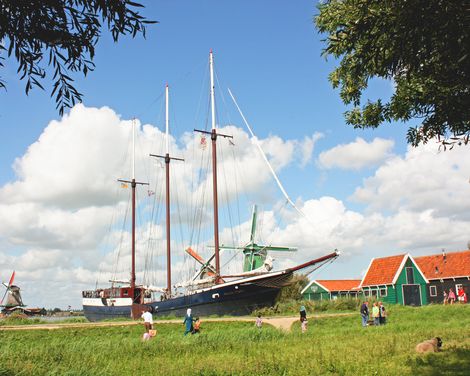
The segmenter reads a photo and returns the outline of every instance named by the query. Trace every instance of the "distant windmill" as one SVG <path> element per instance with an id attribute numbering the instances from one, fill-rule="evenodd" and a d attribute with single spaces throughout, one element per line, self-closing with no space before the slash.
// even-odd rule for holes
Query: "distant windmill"
<path id="1" fill-rule="evenodd" d="M 15 272 L 14 270 L 7 285 L 3 281 L 2 284 L 6 289 L 6 290 L 0 302 L 0 306 L 7 308 L 22 307 L 24 306 L 21 296 L 19 287 L 13 284 L 15 276 Z M 3 305 L 5 298 L 6 296 L 6 301 Z"/>

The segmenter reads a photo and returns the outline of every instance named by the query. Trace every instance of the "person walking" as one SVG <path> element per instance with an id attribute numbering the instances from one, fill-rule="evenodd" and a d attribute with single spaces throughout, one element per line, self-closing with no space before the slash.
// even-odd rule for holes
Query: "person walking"
<path id="1" fill-rule="evenodd" d="M 143 338 L 145 340 L 146 340 L 150 339 L 150 335 L 149 331 L 152 330 L 153 326 L 153 317 L 150 311 L 150 307 L 149 309 L 148 307 L 142 311 L 142 313 L 141 317 L 144 321 L 145 332 Z"/>
<path id="2" fill-rule="evenodd" d="M 380 324 L 379 317 L 379 313 L 380 311 L 377 303 L 376 301 L 373 305 L 372 312 L 372 316 L 374 320 L 374 324 L 375 326 L 379 326 Z"/>
<path id="3" fill-rule="evenodd" d="M 262 328 L 262 321 L 261 314 L 258 314 L 258 316 L 255 323 L 255 326 L 260 329 Z"/>
<path id="4" fill-rule="evenodd" d="M 386 310 L 382 302 L 379 302 L 379 321 L 380 325 L 382 325 L 386 324 Z"/>
<path id="5" fill-rule="evenodd" d="M 189 307 L 187 310 L 187 313 L 183 322 L 183 323 L 185 326 L 185 331 L 184 335 L 188 335 L 187 334 L 192 332 L 193 330 L 193 321 L 194 321 L 191 313 L 192 311 Z"/>
<path id="6" fill-rule="evenodd" d="M 301 329 L 302 333 L 305 333 L 307 330 L 307 317 L 306 310 L 304 306 L 301 306 L 300 309 L 300 315 Z"/>
<path id="7" fill-rule="evenodd" d="M 446 305 L 448 301 L 448 295 L 445 289 L 443 289 L 443 304 Z"/>
<path id="8" fill-rule="evenodd" d="M 369 320 L 369 315 L 368 302 L 366 301 L 365 300 L 361 306 L 360 311 L 360 312 L 362 320 L 362 326 L 365 327 L 367 326 L 368 318 Z"/>

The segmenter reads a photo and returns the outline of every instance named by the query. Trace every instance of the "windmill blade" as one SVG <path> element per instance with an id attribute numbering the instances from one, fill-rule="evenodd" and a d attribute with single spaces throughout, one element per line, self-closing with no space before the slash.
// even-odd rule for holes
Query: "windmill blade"
<path id="1" fill-rule="evenodd" d="M 3 301 L 9 290 L 9 286 L 7 286 L 7 285 L 3 283 L 4 286 L 6 286 L 6 289 L 4 294 L 1 300 L 0 301 L 0 307 L 3 303 Z"/>
<path id="2" fill-rule="evenodd" d="M 13 283 L 15 276 L 15 271 L 13 271 L 11 276 L 10 279 L 8 286 L 9 284 L 9 288 Z"/>
<path id="3" fill-rule="evenodd" d="M 6 290 L 1 300 L 0 301 L 0 305 L 2 304 L 5 297 L 10 289 L 10 288 L 14 281 L 15 276 L 15 272 L 14 270 L 10 278 L 8 285 L 4 284 L 6 283 L 2 283 L 6 288 Z"/>

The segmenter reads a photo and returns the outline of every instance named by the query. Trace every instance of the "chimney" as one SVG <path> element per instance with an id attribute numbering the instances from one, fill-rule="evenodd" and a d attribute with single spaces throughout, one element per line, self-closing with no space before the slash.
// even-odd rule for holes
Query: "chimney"
<path id="1" fill-rule="evenodd" d="M 445 249 L 442 249 L 442 254 L 444 262 L 446 262 L 446 253 Z"/>

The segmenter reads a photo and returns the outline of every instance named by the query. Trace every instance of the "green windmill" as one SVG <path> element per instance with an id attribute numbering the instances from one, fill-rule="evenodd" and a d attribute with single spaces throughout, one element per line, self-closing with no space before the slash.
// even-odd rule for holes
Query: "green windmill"
<path id="1" fill-rule="evenodd" d="M 264 266 L 266 267 L 266 271 L 270 271 L 272 268 L 272 259 L 268 255 L 268 251 L 296 251 L 298 248 L 285 247 L 266 245 L 259 245 L 255 243 L 255 236 L 257 221 L 257 206 L 254 204 L 253 209 L 252 220 L 250 238 L 250 242 L 246 245 L 242 247 L 221 246 L 220 248 L 243 250 L 244 255 L 243 268 L 243 272 L 250 272 L 255 270 Z"/>

